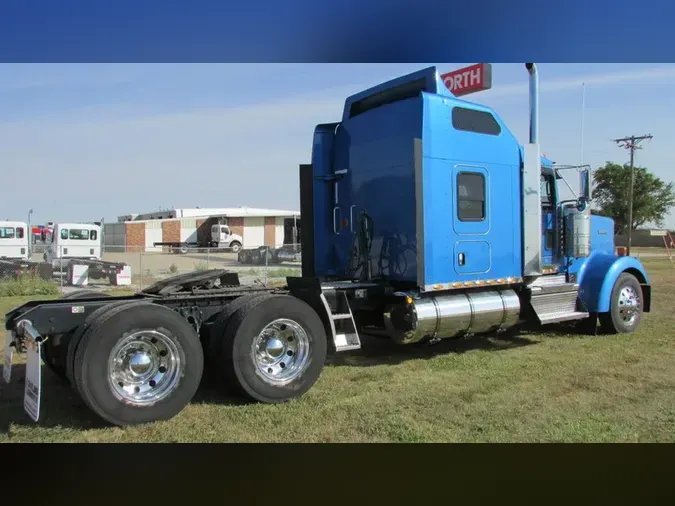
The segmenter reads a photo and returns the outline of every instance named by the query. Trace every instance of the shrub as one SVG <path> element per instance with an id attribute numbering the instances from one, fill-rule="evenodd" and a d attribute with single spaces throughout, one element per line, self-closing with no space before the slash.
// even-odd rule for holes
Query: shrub
<path id="1" fill-rule="evenodd" d="M 208 264 L 207 264 L 204 262 L 199 262 L 194 264 L 194 270 L 197 271 L 203 271 L 208 270 Z"/>
<path id="2" fill-rule="evenodd" d="M 178 266 L 174 263 L 169 267 L 169 271 L 172 275 L 173 274 L 177 273 L 178 269 Z"/>
<path id="3" fill-rule="evenodd" d="M 17 277 L 12 279 L 3 279 L 0 283 L 0 297 L 21 296 L 46 295 L 56 295 L 60 293 L 60 288 L 56 281 L 52 280 L 45 280 L 34 274 L 22 274 Z"/>

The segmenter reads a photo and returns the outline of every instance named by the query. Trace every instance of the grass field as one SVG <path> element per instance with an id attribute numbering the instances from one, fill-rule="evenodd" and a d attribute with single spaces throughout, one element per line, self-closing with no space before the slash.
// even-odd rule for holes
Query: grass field
<path id="1" fill-rule="evenodd" d="M 630 335 L 586 337 L 563 333 L 527 334 L 506 340 L 480 338 L 448 342 L 427 349 L 400 347 L 380 339 L 366 340 L 362 351 L 342 354 L 331 360 L 316 386 L 304 397 L 284 405 L 270 406 L 242 403 L 204 384 L 193 403 L 172 421 L 125 429 L 105 427 L 68 387 L 64 387 L 48 370 L 44 370 L 43 418 L 39 425 L 32 423 L 22 409 L 23 365 L 15 365 L 13 384 L 3 385 L 0 400 L 0 442 L 263 442 L 267 441 L 332 442 L 394 441 L 399 442 L 443 441 L 516 442 L 538 441 L 597 442 L 667 442 L 675 438 L 675 269 L 665 259 L 644 259 L 653 283 L 653 312 L 645 315 L 639 332 Z M 0 298 L 1 314 L 27 298 Z"/>

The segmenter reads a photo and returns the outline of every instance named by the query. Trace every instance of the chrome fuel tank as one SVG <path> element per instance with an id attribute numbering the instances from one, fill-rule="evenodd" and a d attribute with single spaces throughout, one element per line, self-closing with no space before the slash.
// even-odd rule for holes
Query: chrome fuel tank
<path id="1" fill-rule="evenodd" d="M 520 300 L 514 290 L 470 291 L 417 299 L 407 298 L 406 303 L 393 309 L 385 319 L 392 338 L 401 344 L 408 344 L 420 341 L 426 337 L 450 338 L 468 334 L 488 333 L 508 329 L 517 324 L 520 317 Z"/>

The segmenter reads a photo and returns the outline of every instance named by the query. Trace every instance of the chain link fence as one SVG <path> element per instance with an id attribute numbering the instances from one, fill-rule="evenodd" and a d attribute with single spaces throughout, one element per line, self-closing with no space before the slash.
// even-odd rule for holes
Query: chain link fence
<path id="1" fill-rule="evenodd" d="M 242 284 L 260 283 L 270 286 L 284 285 L 287 276 L 301 276 L 301 249 L 299 245 L 286 244 L 243 249 L 148 247 L 104 246 L 100 254 L 89 255 L 76 252 L 63 247 L 56 253 L 48 247 L 33 248 L 30 255 L 26 250 L 0 246 L 0 296 L 64 294 L 84 289 L 103 291 L 113 290 L 140 291 L 158 281 L 176 275 L 212 269 L 221 269 L 238 273 Z"/>

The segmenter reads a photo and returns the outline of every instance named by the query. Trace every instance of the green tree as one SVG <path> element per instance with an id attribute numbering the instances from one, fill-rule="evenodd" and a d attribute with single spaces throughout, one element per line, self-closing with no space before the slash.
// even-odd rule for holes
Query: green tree
<path id="1" fill-rule="evenodd" d="M 607 161 L 605 166 L 594 171 L 594 188 L 592 194 L 593 200 L 599 214 L 613 218 L 615 223 L 615 233 L 627 233 L 628 210 L 629 200 L 630 168 L 629 164 L 621 165 Z M 657 226 L 662 227 L 665 216 L 670 208 L 675 206 L 675 194 L 673 182 L 666 183 L 651 173 L 644 167 L 634 167 L 634 182 L 632 227 L 634 229 L 646 223 L 654 222 Z"/>

